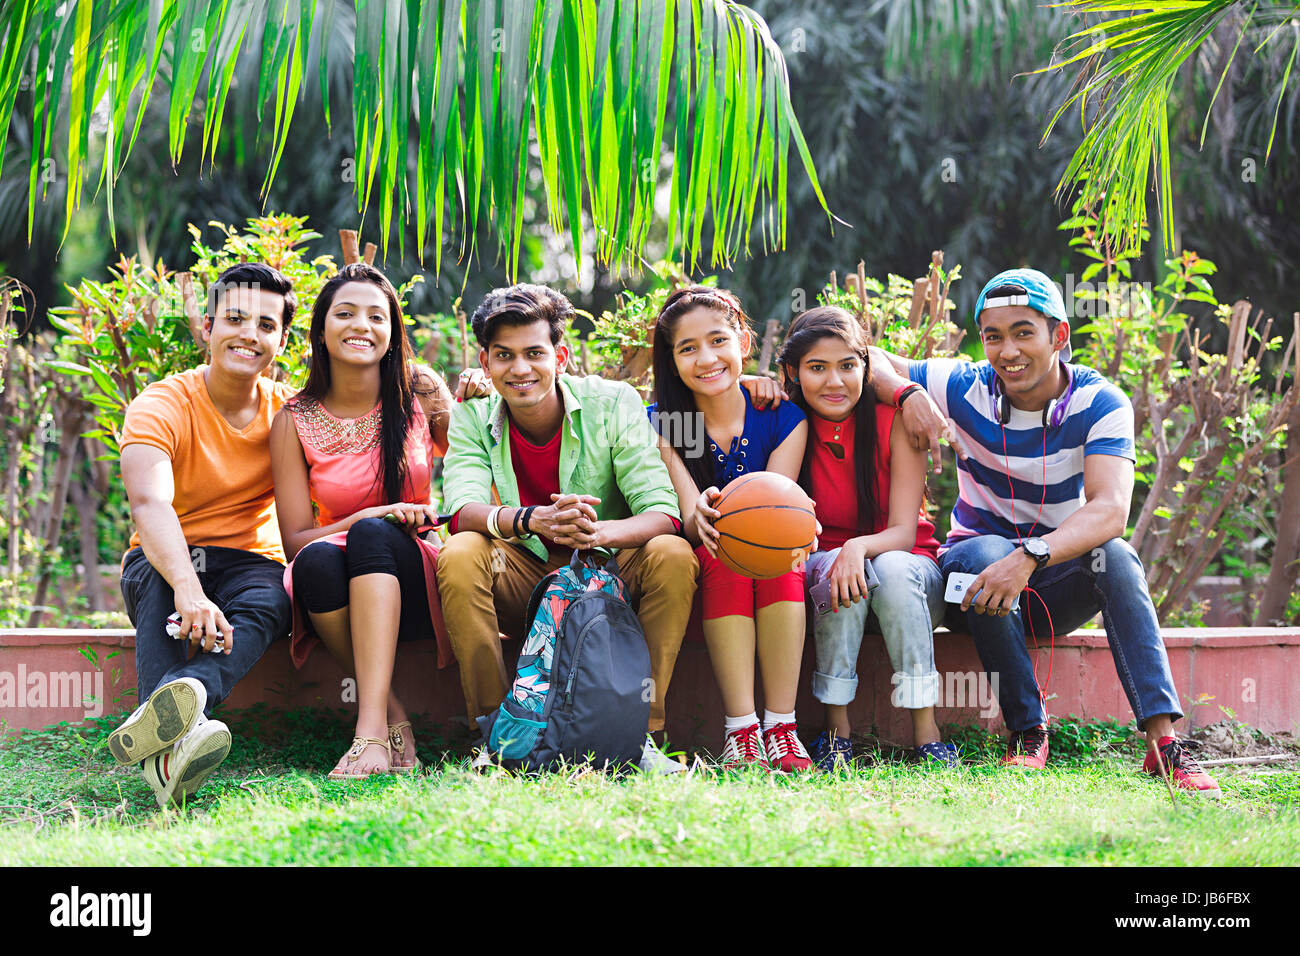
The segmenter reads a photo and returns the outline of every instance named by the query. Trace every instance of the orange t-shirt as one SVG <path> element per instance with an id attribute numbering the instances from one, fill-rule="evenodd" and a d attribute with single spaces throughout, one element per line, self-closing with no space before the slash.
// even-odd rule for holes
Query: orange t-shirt
<path id="1" fill-rule="evenodd" d="M 272 420 L 285 401 L 297 392 L 291 386 L 262 377 L 258 379 L 259 407 L 252 421 L 240 431 L 231 426 L 215 408 L 204 381 L 205 365 L 149 385 L 127 408 L 120 446 L 143 444 L 161 449 L 171 458 L 174 483 L 173 505 L 188 545 L 243 549 L 285 563 L 275 508 L 269 441 Z M 138 532 L 133 532 L 130 543 L 133 548 L 140 544 Z"/>

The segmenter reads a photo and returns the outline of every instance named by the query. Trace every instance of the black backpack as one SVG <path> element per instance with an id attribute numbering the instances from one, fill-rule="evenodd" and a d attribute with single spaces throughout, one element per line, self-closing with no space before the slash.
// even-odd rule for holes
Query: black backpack
<path id="1" fill-rule="evenodd" d="M 648 651 L 641 623 L 625 599 L 625 584 L 618 575 L 615 558 L 601 569 L 575 551 L 570 564 L 547 574 L 532 591 L 525 619 L 528 629 L 518 661 L 515 680 L 497 712 L 477 718 L 493 760 L 510 769 L 538 771 L 587 762 L 597 767 L 635 763 L 642 753 L 653 691 Z"/>

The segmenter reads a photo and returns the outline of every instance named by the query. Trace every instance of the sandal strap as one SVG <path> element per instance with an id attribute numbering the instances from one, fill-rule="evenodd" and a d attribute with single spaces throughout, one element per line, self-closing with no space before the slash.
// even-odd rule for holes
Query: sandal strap
<path id="1" fill-rule="evenodd" d="M 411 722 L 409 720 L 388 726 L 388 740 L 390 748 L 394 751 L 405 753 L 405 738 L 402 732 L 402 728 L 411 729 Z"/>
<path id="2" fill-rule="evenodd" d="M 390 741 L 381 739 L 361 736 L 355 736 L 346 755 L 349 759 L 349 763 L 355 763 L 360 757 L 366 747 L 372 745 L 381 746 L 388 750 L 391 759 L 391 748 Z"/>

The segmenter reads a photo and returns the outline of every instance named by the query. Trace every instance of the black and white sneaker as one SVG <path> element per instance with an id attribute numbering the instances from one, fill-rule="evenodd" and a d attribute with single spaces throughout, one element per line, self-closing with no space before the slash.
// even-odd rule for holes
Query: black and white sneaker
<path id="1" fill-rule="evenodd" d="M 165 808 L 169 803 L 181 805 L 201 787 L 211 773 L 230 753 L 232 736 L 226 724 L 219 720 L 210 720 L 200 715 L 194 726 L 174 747 L 145 760 L 142 768 L 145 779 L 153 790 L 160 807 Z"/>
<path id="2" fill-rule="evenodd" d="M 194 727 L 197 719 L 201 717 L 206 706 L 206 690 L 197 679 L 185 677 L 170 681 L 162 685 L 121 724 L 108 738 L 109 750 L 120 765 L 130 766 L 171 748 Z"/>

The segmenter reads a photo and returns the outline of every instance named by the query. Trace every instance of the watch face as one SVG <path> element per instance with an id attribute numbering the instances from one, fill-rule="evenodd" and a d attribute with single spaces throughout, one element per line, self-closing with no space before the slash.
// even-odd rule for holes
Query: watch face
<path id="1" fill-rule="evenodd" d="M 1023 546 L 1025 551 L 1037 558 L 1042 558 L 1048 556 L 1049 549 L 1045 542 L 1038 538 L 1030 538 L 1025 541 Z"/>

